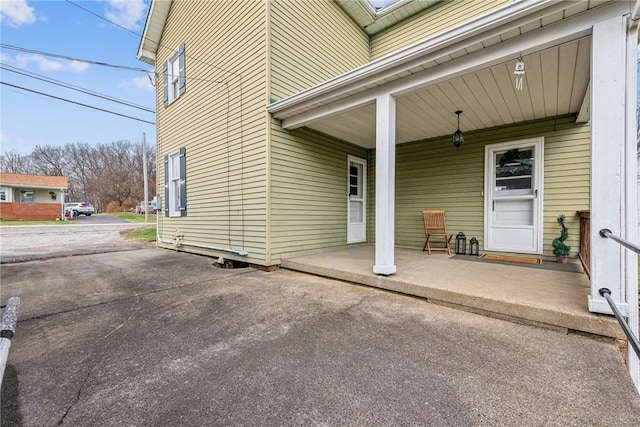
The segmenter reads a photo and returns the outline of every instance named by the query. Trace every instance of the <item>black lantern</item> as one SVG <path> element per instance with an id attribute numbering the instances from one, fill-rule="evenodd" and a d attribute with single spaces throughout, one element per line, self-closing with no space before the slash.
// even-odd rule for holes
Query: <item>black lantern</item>
<path id="1" fill-rule="evenodd" d="M 479 256 L 479 245 L 478 240 L 474 237 L 470 239 L 470 255 L 475 256 Z"/>
<path id="2" fill-rule="evenodd" d="M 460 148 L 464 141 L 464 138 L 462 133 L 460 129 L 460 114 L 462 114 L 462 110 L 459 110 L 454 113 L 457 115 L 457 123 L 458 121 L 457 129 L 453 136 L 453 143 L 457 150 Z"/>
<path id="3" fill-rule="evenodd" d="M 456 240 L 455 251 L 456 255 L 465 255 L 466 253 L 466 237 L 464 233 L 460 232 L 456 235 Z"/>

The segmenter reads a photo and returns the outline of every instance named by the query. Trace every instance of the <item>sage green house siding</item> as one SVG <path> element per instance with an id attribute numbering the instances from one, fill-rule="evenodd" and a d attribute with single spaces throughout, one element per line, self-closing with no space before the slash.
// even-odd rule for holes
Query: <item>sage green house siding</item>
<path id="1" fill-rule="evenodd" d="M 221 3 L 173 0 L 156 56 L 158 69 L 183 42 L 186 50 L 186 92 L 167 107 L 163 106 L 163 85 L 157 85 L 158 159 L 158 194 L 164 195 L 164 156 L 186 147 L 187 217 L 159 218 L 159 233 L 165 248 L 176 233 L 200 246 L 182 247 L 190 251 L 242 260 L 259 265 L 277 265 L 283 257 L 347 246 L 348 156 L 367 160 L 367 243 L 375 242 L 375 151 L 304 128 L 288 131 L 265 110 L 270 103 L 341 75 L 362 65 L 503 5 L 506 1 L 443 1 L 369 38 L 333 1 L 230 1 Z M 571 234 L 569 243 L 577 253 L 579 234 L 578 210 L 589 209 L 590 126 L 576 123 L 574 115 L 465 133 L 465 144 L 456 152 L 449 136 L 397 145 L 396 150 L 395 214 L 395 244 L 402 247 L 423 248 L 424 234 L 421 211 L 425 209 L 445 209 L 449 231 L 479 238 L 481 251 L 484 243 L 485 147 L 490 144 L 544 136 L 544 255 L 551 256 L 551 240 L 560 233 L 555 218 L 564 212 Z M 229 248 L 249 252 L 247 257 L 211 248 Z"/>
<path id="2" fill-rule="evenodd" d="M 305 129 L 301 129 L 288 133 L 280 133 L 272 144 L 271 157 L 271 240 L 272 262 L 278 261 L 285 256 L 330 249 L 344 246 L 347 242 L 347 159 L 349 155 L 367 159 L 367 150 Z"/>
<path id="3" fill-rule="evenodd" d="M 314 1 L 269 1 L 270 67 L 270 83 L 271 99 L 278 100 L 342 74 L 366 63 L 369 58 L 369 37 L 332 1 Z"/>
<path id="4" fill-rule="evenodd" d="M 510 0 L 446 0 L 437 3 L 433 6 L 381 32 L 374 35 L 371 39 L 371 60 L 374 60 L 424 39 L 469 20 L 477 17 L 510 1 Z"/>
<path id="5" fill-rule="evenodd" d="M 462 231 L 468 239 L 475 236 L 479 241 L 481 251 L 484 243 L 484 201 L 485 173 L 484 169 L 485 147 L 490 144 L 540 137 L 544 137 L 544 255 L 552 256 L 551 241 L 560 234 L 556 216 L 565 213 L 570 231 L 569 245 L 576 249 L 571 252 L 576 256 L 579 239 L 579 218 L 575 211 L 589 209 L 590 161 L 590 127 L 585 124 L 576 124 L 574 115 L 557 118 L 465 133 L 465 143 L 459 151 L 454 148 L 450 137 L 446 137 L 398 145 L 396 160 L 396 246 L 422 248 L 425 239 L 421 211 L 427 209 L 445 209 L 448 229 L 454 234 Z M 371 161 L 369 187 L 372 194 L 375 183 L 373 176 L 375 165 Z M 370 222 L 369 237 L 374 238 L 374 223 Z M 370 199 L 369 211 L 374 214 L 375 204 Z"/>
<path id="6" fill-rule="evenodd" d="M 160 216 L 158 227 L 161 239 L 170 240 L 175 232 L 182 234 L 183 241 L 196 243 L 204 246 L 225 247 L 249 251 L 245 261 L 264 264 L 266 253 L 267 188 L 266 184 L 268 147 L 265 138 L 267 123 L 264 112 L 267 82 L 266 5 L 262 2 L 206 2 L 173 0 L 156 56 L 159 69 L 181 43 L 185 44 L 186 92 L 165 108 L 162 102 L 163 84 L 157 84 L 157 111 L 158 193 L 164 197 L 164 156 L 182 147 L 186 147 L 187 216 L 177 218 Z M 189 251 L 211 253 L 204 248 L 188 247 Z"/>
<path id="7" fill-rule="evenodd" d="M 366 157 L 366 149 L 307 130 L 285 131 L 275 119 L 270 128 L 269 162 L 270 166 L 269 264 L 277 264 L 285 256 L 339 247 L 346 245 L 347 225 L 347 155 Z M 332 1 L 274 1 L 269 3 L 270 29 L 270 99 L 278 100 L 349 71 L 367 62 L 369 53 L 368 36 Z"/>

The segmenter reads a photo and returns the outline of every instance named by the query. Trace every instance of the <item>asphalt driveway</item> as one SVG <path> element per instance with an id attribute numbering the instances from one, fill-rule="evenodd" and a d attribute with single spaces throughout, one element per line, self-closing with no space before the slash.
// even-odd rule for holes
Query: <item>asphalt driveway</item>
<path id="1" fill-rule="evenodd" d="M 100 214 L 87 217 L 82 215 L 76 220 L 69 223 L 52 225 L 0 226 L 0 263 L 8 263 L 57 257 L 97 253 L 102 253 L 108 251 L 119 251 L 141 247 L 136 243 L 125 239 L 120 232 L 145 226 L 145 223 L 135 223 L 127 222 L 113 215 L 105 214 Z"/>
<path id="2" fill-rule="evenodd" d="M 2 426 L 52 426 L 60 424 L 79 426 L 169 426 L 430 425 L 474 426 L 479 425 L 593 425 L 638 426 L 640 403 L 615 343 L 510 323 L 434 305 L 414 298 L 282 270 L 269 273 L 252 269 L 224 270 L 213 266 L 211 258 L 158 249 L 145 249 L 1 265 L 2 297 L 21 296 L 20 316 L 2 387 Z"/>

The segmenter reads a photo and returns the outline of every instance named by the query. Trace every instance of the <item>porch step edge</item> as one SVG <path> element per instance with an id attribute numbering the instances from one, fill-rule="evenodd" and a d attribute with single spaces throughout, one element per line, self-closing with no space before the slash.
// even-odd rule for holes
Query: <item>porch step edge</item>
<path id="1" fill-rule="evenodd" d="M 337 270 L 329 267 L 305 264 L 292 260 L 282 259 L 281 268 L 367 286 L 422 298 L 437 303 L 466 311 L 476 310 L 477 314 L 513 321 L 517 323 L 527 322 L 533 325 L 547 325 L 552 329 L 557 328 L 561 331 L 575 331 L 583 333 L 617 339 L 625 339 L 624 334 L 615 319 L 608 316 L 593 314 L 578 315 L 551 310 L 542 307 L 516 303 L 492 298 L 469 295 L 428 286 L 417 285 L 396 279 L 392 276 L 380 276 L 372 274 L 368 275 Z"/>

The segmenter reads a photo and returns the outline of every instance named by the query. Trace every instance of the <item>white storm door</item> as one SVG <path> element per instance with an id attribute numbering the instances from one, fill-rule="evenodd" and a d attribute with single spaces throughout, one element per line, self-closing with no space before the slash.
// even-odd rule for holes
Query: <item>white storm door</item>
<path id="1" fill-rule="evenodd" d="M 348 189 L 347 214 L 348 216 L 347 243 L 354 243 L 366 241 L 366 160 L 350 156 L 348 156 L 348 171 L 347 169 Z"/>
<path id="2" fill-rule="evenodd" d="M 486 184 L 485 199 L 485 250 L 511 252 L 541 254 L 543 249 L 542 234 L 542 218 L 543 150 L 544 142 L 543 138 L 526 140 L 485 146 L 485 180 Z"/>

